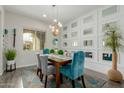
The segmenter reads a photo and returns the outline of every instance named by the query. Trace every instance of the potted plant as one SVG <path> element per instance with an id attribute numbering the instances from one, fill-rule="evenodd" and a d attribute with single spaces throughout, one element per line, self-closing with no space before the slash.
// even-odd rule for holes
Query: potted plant
<path id="1" fill-rule="evenodd" d="M 5 53 L 5 56 L 7 60 L 7 65 L 10 65 L 15 63 L 16 51 L 12 49 L 8 49 Z"/>
<path id="2" fill-rule="evenodd" d="M 52 54 L 56 53 L 55 52 L 54 49 L 51 49 L 50 52 Z"/>
<path id="3" fill-rule="evenodd" d="M 111 49 L 112 51 L 112 70 L 111 68 L 108 72 L 108 77 L 110 80 L 117 81 L 121 81 L 123 77 L 122 76 L 121 72 L 117 70 L 117 63 L 118 53 L 117 52 L 124 47 L 123 46 L 121 43 L 121 42 L 123 39 L 121 33 L 120 33 L 118 28 L 116 27 L 118 26 L 107 24 L 105 27 L 105 36 L 104 40 L 105 46 Z"/>
<path id="4" fill-rule="evenodd" d="M 65 54 L 64 53 L 63 50 L 58 50 L 58 54 L 61 55 Z"/>

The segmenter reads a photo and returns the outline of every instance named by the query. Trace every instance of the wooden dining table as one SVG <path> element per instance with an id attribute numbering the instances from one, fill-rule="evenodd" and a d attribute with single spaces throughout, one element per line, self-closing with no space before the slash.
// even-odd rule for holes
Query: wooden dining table
<path id="1" fill-rule="evenodd" d="M 60 56 L 56 55 L 50 55 L 48 58 L 49 62 L 50 62 L 55 65 L 56 75 L 56 86 L 57 88 L 60 87 L 60 68 L 63 64 L 64 65 L 71 63 L 71 59 L 72 61 L 71 57 Z"/>

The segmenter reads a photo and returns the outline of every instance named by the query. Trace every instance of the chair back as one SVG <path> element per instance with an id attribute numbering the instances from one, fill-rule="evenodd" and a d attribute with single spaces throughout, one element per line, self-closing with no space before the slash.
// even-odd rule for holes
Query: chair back
<path id="1" fill-rule="evenodd" d="M 42 64 L 42 74 L 47 75 L 47 71 L 48 61 L 48 55 L 40 55 L 40 59 Z"/>
<path id="2" fill-rule="evenodd" d="M 49 54 L 50 52 L 51 51 L 47 48 L 45 49 L 43 49 L 43 54 Z"/>
<path id="3" fill-rule="evenodd" d="M 42 68 L 41 64 L 42 66 L 40 58 L 40 54 L 36 54 L 38 62 L 37 60 L 37 67 L 41 69 Z"/>
<path id="4" fill-rule="evenodd" d="M 84 74 L 84 63 L 85 55 L 83 51 L 77 51 L 79 52 L 75 52 L 73 55 L 73 57 L 71 65 L 71 69 L 73 73 L 74 76 L 72 77 L 78 77 Z"/>

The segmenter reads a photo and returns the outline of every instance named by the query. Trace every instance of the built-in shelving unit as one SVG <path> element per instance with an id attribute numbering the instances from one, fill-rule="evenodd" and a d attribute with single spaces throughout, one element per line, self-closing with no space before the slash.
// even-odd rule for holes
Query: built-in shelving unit
<path id="1" fill-rule="evenodd" d="M 106 63 L 111 63 L 112 61 L 112 55 L 111 57 L 112 52 L 113 51 L 111 51 L 106 48 L 105 49 L 104 42 L 104 38 L 103 40 L 104 34 L 104 30 L 105 26 L 109 25 L 107 24 L 111 25 L 114 25 L 118 27 L 119 27 L 119 6 L 108 6 L 104 7 L 98 10 L 99 16 L 98 14 L 99 18 L 98 16 L 99 20 L 98 19 L 99 23 L 98 27 L 99 25 L 99 28 L 98 40 L 99 40 L 98 46 L 99 62 Z M 119 59 L 118 60 L 119 62 Z"/>
<path id="2" fill-rule="evenodd" d="M 63 28 L 63 29 L 61 33 L 61 46 L 64 50 L 68 48 L 69 46 L 69 41 L 68 43 L 69 36 L 68 31 L 69 33 L 69 26 L 67 25 L 66 24 Z"/>
<path id="3" fill-rule="evenodd" d="M 61 45 L 62 49 L 67 50 L 71 50 L 69 51 L 77 49 L 80 47 L 80 28 L 79 30 L 80 24 L 80 20 L 76 19 L 78 20 L 75 20 L 72 22 L 68 24 L 63 27 L 63 31 L 61 33 L 61 38 L 62 44 Z"/>
<path id="4" fill-rule="evenodd" d="M 86 58 L 86 62 L 96 64 L 107 65 L 111 66 L 112 58 L 112 51 L 106 48 L 105 49 L 104 43 L 104 39 L 103 41 L 104 35 L 104 30 L 103 28 L 108 24 L 112 25 L 116 25 L 120 27 L 122 31 L 123 37 L 124 35 L 124 26 L 123 28 L 124 22 L 124 14 L 123 12 L 124 6 L 118 6 L 112 5 L 114 6 L 104 6 L 97 9 L 86 14 L 82 16 L 77 19 L 76 19 L 69 23 L 64 26 L 63 29 L 61 36 L 62 39 L 61 40 L 63 44 L 61 47 L 63 49 L 65 49 L 71 51 L 78 50 L 82 50 L 85 52 Z M 124 67 L 124 63 L 120 62 L 123 60 L 124 54 L 124 53 L 120 52 L 119 51 L 119 55 L 118 62 L 121 67 L 123 63 L 123 67 Z M 65 47 L 63 42 L 67 42 L 66 47 Z M 63 30 L 66 29 L 65 31 Z"/>
<path id="5" fill-rule="evenodd" d="M 86 57 L 86 61 L 89 62 L 97 62 L 97 44 L 95 44 L 97 41 L 97 10 L 96 10 L 94 11 L 93 11 L 87 14 L 81 18 L 81 39 L 82 37 L 81 42 L 81 46 L 83 50 L 84 52 L 85 50 L 86 55 L 85 53 Z"/>

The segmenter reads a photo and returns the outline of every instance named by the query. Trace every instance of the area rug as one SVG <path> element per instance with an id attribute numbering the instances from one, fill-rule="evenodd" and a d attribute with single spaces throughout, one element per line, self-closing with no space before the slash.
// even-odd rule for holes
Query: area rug
<path id="1" fill-rule="evenodd" d="M 22 79 L 23 87 L 26 88 L 44 88 L 44 84 L 45 80 L 43 79 L 42 83 L 39 78 L 36 74 L 36 68 L 34 67 L 30 67 L 25 69 L 24 69 L 22 73 Z M 93 77 L 86 74 L 84 76 L 85 83 L 87 88 L 99 88 L 103 87 L 103 86 L 106 82 L 106 81 L 102 79 L 97 77 Z M 47 88 L 56 88 L 56 86 L 55 77 L 51 75 L 48 77 Z M 60 87 L 61 88 L 72 88 L 72 85 L 70 80 L 64 77 L 63 78 L 63 82 Z M 83 88 L 82 81 L 80 80 L 76 80 L 75 83 L 76 88 Z"/>

